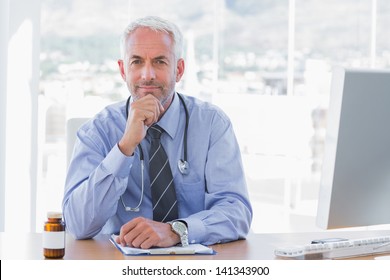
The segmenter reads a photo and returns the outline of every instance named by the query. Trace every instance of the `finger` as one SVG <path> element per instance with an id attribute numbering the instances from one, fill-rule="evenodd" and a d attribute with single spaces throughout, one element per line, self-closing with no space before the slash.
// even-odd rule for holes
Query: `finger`
<path id="1" fill-rule="evenodd" d="M 164 111 L 164 109 L 160 102 L 156 99 L 155 99 L 151 101 L 150 107 L 147 108 L 153 113 L 153 123 L 157 122 L 160 118 L 162 115 Z"/>
<path id="2" fill-rule="evenodd" d="M 155 114 L 156 122 L 164 112 L 165 110 L 163 106 L 159 100 L 155 97 L 150 94 L 143 97 L 132 104 L 132 106 L 136 107 L 142 110 L 152 111 Z"/>
<path id="3" fill-rule="evenodd" d="M 140 231 L 138 232 L 138 236 L 137 234 L 133 239 L 131 243 L 133 247 L 147 249 L 153 246 L 154 245 L 152 240 L 154 239 L 154 233 L 151 227 L 145 227 Z"/>
<path id="4" fill-rule="evenodd" d="M 133 247 L 142 248 L 146 249 L 157 245 L 157 243 L 161 241 L 155 227 L 155 226 L 159 225 L 155 222 L 141 217 L 136 220 L 137 224 L 133 229 L 124 236 L 125 243 Z"/>
<path id="5" fill-rule="evenodd" d="M 161 103 L 162 102 L 158 101 L 158 107 L 161 115 L 164 111 L 165 111 L 165 109 Z"/>
<path id="6" fill-rule="evenodd" d="M 130 245 L 133 247 L 139 247 L 139 246 L 148 236 L 147 227 L 142 223 L 138 223 L 135 227 L 124 236 L 124 241 L 125 239 L 126 244 Z"/>
<path id="7" fill-rule="evenodd" d="M 149 126 L 158 121 L 162 113 L 159 106 L 158 107 L 156 103 L 152 103 L 152 104 L 145 105 L 144 107 L 140 106 L 134 107 L 132 112 L 133 116 L 132 119 L 142 121 L 145 125 Z"/>
<path id="8" fill-rule="evenodd" d="M 125 241 L 125 236 L 135 227 L 137 223 L 136 219 L 134 219 L 129 222 L 123 225 L 120 230 L 119 237 L 118 235 L 119 242 L 122 246 L 126 246 L 127 244 L 126 239 Z"/>
<path id="9" fill-rule="evenodd" d="M 149 127 L 158 121 L 158 117 L 156 112 L 150 111 L 145 111 L 143 112 L 144 116 L 144 125 L 148 127 Z"/>
<path id="10" fill-rule="evenodd" d="M 150 237 L 149 237 L 143 241 L 139 246 L 139 248 L 144 249 L 148 249 L 153 247 L 156 246 L 154 238 Z"/>
<path id="11" fill-rule="evenodd" d="M 125 246 L 128 245 L 128 246 L 139 247 L 139 243 L 140 245 L 146 238 L 149 234 L 150 230 L 150 226 L 148 224 L 148 219 L 141 217 L 137 217 L 129 222 L 122 226 L 120 233 L 121 240 L 121 244 Z M 138 241 L 134 243 L 134 242 L 138 237 Z"/>

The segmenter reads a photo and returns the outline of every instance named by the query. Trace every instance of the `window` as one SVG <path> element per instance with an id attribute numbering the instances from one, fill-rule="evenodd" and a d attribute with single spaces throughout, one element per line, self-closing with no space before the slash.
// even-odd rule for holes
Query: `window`
<path id="1" fill-rule="evenodd" d="M 78 1 L 66 0 L 62 1 L 44 0 L 42 4 L 41 22 L 40 85 L 38 127 L 38 134 L 40 139 L 38 161 L 37 229 L 40 229 L 42 222 L 45 218 L 46 212 L 52 210 L 61 210 L 61 206 L 67 166 L 66 155 L 66 121 L 73 117 L 91 117 L 108 104 L 126 98 L 127 94 L 118 71 L 117 60 L 119 56 L 119 38 L 124 27 L 128 21 L 128 8 L 126 2 L 120 1 L 110 1 L 109 6 L 106 1 Z"/>
<path id="2" fill-rule="evenodd" d="M 36 206 L 36 230 L 40 232 L 47 210 L 60 210 L 66 169 L 66 121 L 73 117 L 91 117 L 107 104 L 127 98 L 128 92 L 117 70 L 117 60 L 119 56 L 119 36 L 129 20 L 148 15 L 157 15 L 173 21 L 182 29 L 185 39 L 186 72 L 178 87 L 178 91 L 215 103 L 223 109 L 231 118 L 239 141 L 254 211 L 253 232 L 265 232 L 319 230 L 314 226 L 323 152 L 331 68 L 335 65 L 388 68 L 390 63 L 388 35 L 390 4 L 380 0 L 355 0 L 318 2 L 313 0 L 281 0 L 277 1 L 235 0 L 194 1 L 174 0 L 161 1 L 153 0 L 104 1 L 100 0 L 77 1 L 73 0 L 41 0 L 39 97 L 36 104 L 32 101 L 32 115 L 36 114 L 36 131 L 38 151 L 31 156 L 37 160 L 37 189 Z M 7 110 L 16 112 L 16 105 Z"/>
<path id="3" fill-rule="evenodd" d="M 377 19 L 376 23 L 377 29 L 375 35 L 376 42 L 374 42 L 376 47 L 376 57 L 374 57 L 375 61 L 375 67 L 379 68 L 388 69 L 390 68 L 390 43 L 388 39 L 390 35 L 390 31 L 388 27 L 390 23 L 390 17 L 388 16 L 390 13 L 390 2 L 381 0 L 383 1 L 377 1 L 376 14 L 376 19 Z"/>

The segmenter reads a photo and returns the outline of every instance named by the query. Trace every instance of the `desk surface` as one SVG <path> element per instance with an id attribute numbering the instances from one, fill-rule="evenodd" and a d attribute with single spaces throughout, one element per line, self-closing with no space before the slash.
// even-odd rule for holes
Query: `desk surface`
<path id="1" fill-rule="evenodd" d="M 275 248 L 284 246 L 308 244 L 314 239 L 334 237 L 355 238 L 360 238 L 376 236 L 390 235 L 390 231 L 328 231 L 324 232 L 302 233 L 250 234 L 246 240 L 241 240 L 224 244 L 210 246 L 218 253 L 214 255 L 193 255 L 149 256 L 124 256 L 109 240 L 109 235 L 101 236 L 88 240 L 76 240 L 67 234 L 66 245 L 66 251 L 64 259 L 76 259 L 90 260 L 94 259 L 107 260 L 138 259 L 136 260 L 153 259 L 172 259 L 233 260 L 270 260 L 277 259 L 274 254 Z M 42 234 L 38 233 L 33 233 L 20 235 L 8 233 L 0 233 L 0 259 L 44 259 L 42 249 Z M 357 259 L 372 259 L 380 255 L 360 257 Z"/>

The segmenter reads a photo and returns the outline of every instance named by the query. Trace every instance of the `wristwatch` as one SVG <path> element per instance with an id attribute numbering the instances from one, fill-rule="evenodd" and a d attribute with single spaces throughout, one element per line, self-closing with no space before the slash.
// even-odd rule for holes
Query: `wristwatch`
<path id="1" fill-rule="evenodd" d="M 188 240 L 188 231 L 187 226 L 184 222 L 180 221 L 171 221 L 167 223 L 171 225 L 171 227 L 172 231 L 179 235 L 180 239 L 181 239 L 181 243 L 183 247 L 189 245 Z"/>

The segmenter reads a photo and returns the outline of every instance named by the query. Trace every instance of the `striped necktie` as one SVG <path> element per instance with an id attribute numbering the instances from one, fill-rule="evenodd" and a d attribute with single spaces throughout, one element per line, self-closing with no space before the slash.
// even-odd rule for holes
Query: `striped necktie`
<path id="1" fill-rule="evenodd" d="M 164 149 L 161 144 L 160 139 L 163 129 L 157 125 L 153 125 L 148 129 L 148 133 L 151 137 L 151 145 L 149 155 L 150 156 L 149 163 L 149 170 L 151 190 L 153 206 L 153 220 L 161 222 L 167 222 L 178 218 L 178 212 L 176 196 L 172 173 L 170 167 L 168 158 Z"/>

